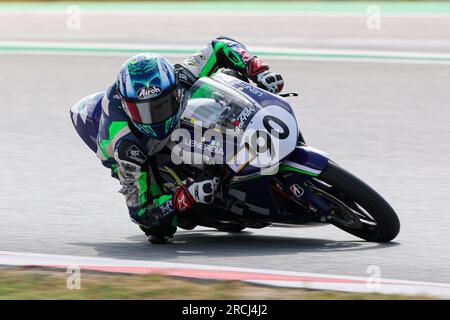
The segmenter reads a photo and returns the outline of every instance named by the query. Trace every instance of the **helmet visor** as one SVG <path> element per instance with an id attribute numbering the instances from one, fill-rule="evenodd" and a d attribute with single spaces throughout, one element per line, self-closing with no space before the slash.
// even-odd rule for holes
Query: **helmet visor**
<path id="1" fill-rule="evenodd" d="M 176 114 L 179 109 L 179 103 L 177 97 L 176 90 L 170 94 L 150 101 L 130 101 L 123 98 L 123 102 L 126 106 L 133 121 L 134 121 L 140 124 L 153 124 L 161 122 L 166 120 L 175 114 Z"/>

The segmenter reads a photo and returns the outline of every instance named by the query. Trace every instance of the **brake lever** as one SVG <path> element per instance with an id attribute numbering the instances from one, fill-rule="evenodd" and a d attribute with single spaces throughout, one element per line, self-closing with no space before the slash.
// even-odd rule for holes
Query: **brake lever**
<path id="1" fill-rule="evenodd" d="M 290 92 L 286 93 L 280 93 L 279 96 L 284 97 L 295 97 L 299 96 L 299 93 L 297 92 Z"/>

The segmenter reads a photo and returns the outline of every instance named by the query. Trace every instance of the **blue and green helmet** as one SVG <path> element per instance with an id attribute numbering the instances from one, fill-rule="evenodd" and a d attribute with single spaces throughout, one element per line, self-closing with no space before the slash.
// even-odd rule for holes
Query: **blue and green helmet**
<path id="1" fill-rule="evenodd" d="M 160 140 L 164 139 L 175 129 L 179 116 L 180 109 L 179 96 L 174 68 L 165 58 L 155 54 L 146 53 L 134 56 L 127 60 L 122 66 L 118 75 L 118 92 L 121 98 L 123 108 L 136 128 L 144 134 Z"/>

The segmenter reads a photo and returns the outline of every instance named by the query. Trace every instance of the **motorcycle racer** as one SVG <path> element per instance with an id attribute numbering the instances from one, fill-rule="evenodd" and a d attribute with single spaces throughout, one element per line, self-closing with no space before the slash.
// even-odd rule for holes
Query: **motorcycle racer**
<path id="1" fill-rule="evenodd" d="M 272 93 L 277 93 L 282 90 L 284 83 L 281 75 L 272 72 L 263 60 L 249 53 L 244 45 L 228 37 L 220 37 L 210 41 L 204 49 L 186 58 L 182 63 L 173 65 L 164 57 L 150 53 L 133 56 L 122 65 L 117 78 L 104 93 L 99 93 L 83 99 L 71 108 L 71 118 L 78 133 L 98 156 L 104 166 L 112 170 L 112 175 L 119 179 L 131 219 L 141 227 L 152 243 L 164 243 L 175 234 L 177 227 L 177 219 L 189 216 L 189 209 L 197 203 L 211 204 L 220 181 L 218 177 L 202 177 L 194 181 L 187 181 L 172 194 L 162 193 L 155 155 L 163 151 L 170 140 L 171 134 L 178 126 L 182 110 L 181 105 L 182 97 L 198 78 L 211 75 L 220 68 L 227 68 L 253 81 L 260 87 Z M 92 119 L 89 124 L 87 118 Z M 86 123 L 92 127 L 87 128 Z"/>

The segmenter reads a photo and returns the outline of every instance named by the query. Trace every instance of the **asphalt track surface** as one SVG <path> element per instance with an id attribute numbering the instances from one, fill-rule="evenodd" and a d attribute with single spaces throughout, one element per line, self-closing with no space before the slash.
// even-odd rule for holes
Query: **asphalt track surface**
<path id="1" fill-rule="evenodd" d="M 28 55 L 11 53 L 0 55 L 0 86 L 1 90 L 0 143 L 2 155 L 0 159 L 0 250 L 162 261 L 362 276 L 370 265 L 380 266 L 382 277 L 429 281 L 450 282 L 450 165 L 450 85 L 450 65 L 401 63 L 372 63 L 357 61 L 309 61 L 268 58 L 272 68 L 285 76 L 286 90 L 300 90 L 300 98 L 292 100 L 301 129 L 310 144 L 331 154 L 333 159 L 374 187 L 390 202 L 400 217 L 402 229 L 395 241 L 387 245 L 364 242 L 331 226 L 308 229 L 267 228 L 260 230 L 250 230 L 234 235 L 201 228 L 190 231 L 179 230 L 172 246 L 151 246 L 137 227 L 129 221 L 123 197 L 118 191 L 120 187 L 75 133 L 69 118 L 69 108 L 79 99 L 91 93 L 102 90 L 113 80 L 125 56 Z M 0 18 L 0 41 L 44 41 L 185 44 L 202 46 L 215 35 L 228 34 L 251 46 L 261 45 L 294 48 L 325 48 L 393 50 L 450 53 L 450 19 L 441 17 L 384 18 L 381 30 L 367 30 L 364 19 L 357 17 L 240 16 L 176 15 L 121 16 L 101 15 L 83 17 L 82 30 L 67 30 L 64 15 L 8 15 Z M 174 63 L 182 57 L 170 57 Z"/>

